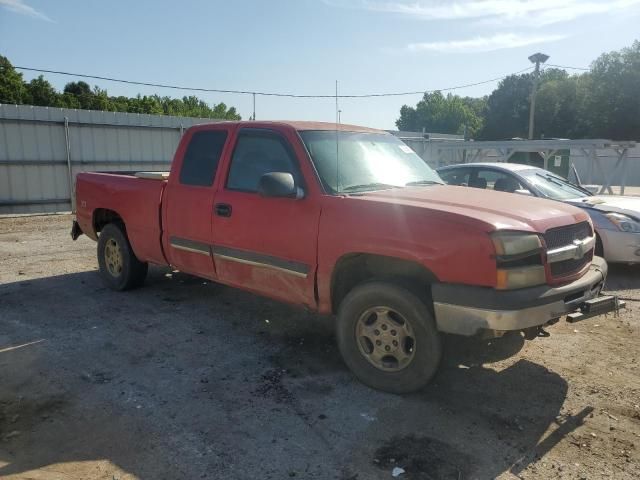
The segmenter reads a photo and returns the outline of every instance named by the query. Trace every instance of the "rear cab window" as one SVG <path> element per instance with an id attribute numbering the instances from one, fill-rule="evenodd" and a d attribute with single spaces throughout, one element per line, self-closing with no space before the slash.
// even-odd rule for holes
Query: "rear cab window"
<path id="1" fill-rule="evenodd" d="M 201 186 L 211 186 L 214 180 L 220 159 L 227 137 L 227 130 L 203 130 L 193 134 L 188 145 L 183 161 L 180 173 L 180 183 L 184 185 Z"/>

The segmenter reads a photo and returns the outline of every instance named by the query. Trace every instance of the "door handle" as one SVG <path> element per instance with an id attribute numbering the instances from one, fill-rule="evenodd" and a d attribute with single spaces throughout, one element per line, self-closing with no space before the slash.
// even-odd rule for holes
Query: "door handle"
<path id="1" fill-rule="evenodd" d="M 223 203 L 219 203 L 215 205 L 214 209 L 215 213 L 217 216 L 226 217 L 230 217 L 232 212 L 232 208 L 231 205 Z"/>

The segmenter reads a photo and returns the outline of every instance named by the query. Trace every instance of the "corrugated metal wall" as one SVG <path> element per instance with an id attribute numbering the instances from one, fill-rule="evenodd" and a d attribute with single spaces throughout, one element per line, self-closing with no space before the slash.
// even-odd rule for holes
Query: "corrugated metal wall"
<path id="1" fill-rule="evenodd" d="M 139 170 L 168 170 L 176 147 L 184 129 L 195 124 L 216 121 L 209 119 L 136 114 L 0 104 L 0 214 L 15 213 L 40 213 L 71 211 L 70 177 L 74 185 L 76 173 L 86 171 Z"/>
<path id="2" fill-rule="evenodd" d="M 0 214 L 42 213 L 68 211 L 72 210 L 71 197 L 76 174 L 83 171 L 144 170 L 168 170 L 176 147 L 184 129 L 195 124 L 216 121 L 211 119 L 162 116 L 0 104 Z M 406 132 L 391 132 L 401 138 L 430 164 L 434 167 L 438 143 L 463 140 L 460 136 L 432 134 L 425 140 L 424 133 Z M 575 163 L 583 183 L 602 183 L 589 160 L 576 150 L 571 150 L 571 161 Z M 640 185 L 640 145 L 630 151 L 625 174 L 627 185 Z M 610 171 L 615 166 L 616 158 L 612 156 L 601 159 L 604 169 Z M 461 163 L 465 158 L 453 154 L 447 163 Z M 618 173 L 613 184 L 619 184 Z"/>
<path id="3" fill-rule="evenodd" d="M 628 186 L 640 186 L 640 145 L 635 145 L 637 147 L 629 149 L 628 157 L 624 171 L 620 169 L 613 175 L 612 182 L 613 185 L 621 185 L 623 174 L 625 177 L 625 184 Z M 570 161 L 575 165 L 581 181 L 585 184 L 602 184 L 603 179 L 590 158 L 584 156 L 584 153 L 576 149 L 571 149 L 570 157 Z M 614 152 L 609 152 L 609 154 L 599 152 L 598 157 L 602 167 L 605 172 L 610 172 L 614 170 L 618 159 Z"/>

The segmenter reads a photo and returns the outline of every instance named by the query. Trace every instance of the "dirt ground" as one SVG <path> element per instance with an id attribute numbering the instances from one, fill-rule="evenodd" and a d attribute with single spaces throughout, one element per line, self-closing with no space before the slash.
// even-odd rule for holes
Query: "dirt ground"
<path id="1" fill-rule="evenodd" d="M 70 241 L 70 215 L 0 219 L 0 479 L 172 479 L 177 478 L 252 479 L 389 479 L 395 466 L 406 470 L 398 479 L 486 479 L 495 478 L 638 479 L 640 470 L 640 268 L 612 267 L 608 288 L 628 300 L 628 309 L 618 317 L 601 317 L 573 325 L 563 321 L 548 329 L 552 336 L 528 342 L 514 335 L 493 342 L 446 337 L 444 364 L 432 384 L 420 394 L 397 396 L 374 391 L 357 382 L 342 363 L 334 343 L 332 320 L 163 268 L 152 268 L 144 288 L 119 294 L 104 288 L 96 270 L 95 244 L 85 237 Z"/>

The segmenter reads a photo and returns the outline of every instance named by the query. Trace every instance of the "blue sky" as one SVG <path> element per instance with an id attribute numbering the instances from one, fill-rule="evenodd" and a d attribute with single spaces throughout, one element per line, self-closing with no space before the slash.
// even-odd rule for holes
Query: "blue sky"
<path id="1" fill-rule="evenodd" d="M 75 72 L 142 81 L 209 88 L 287 92 L 306 94 L 333 94 L 336 79 L 343 94 L 430 90 L 486 80 L 527 68 L 529 55 L 539 50 L 551 56 L 549 63 L 582 67 L 587 65 L 602 52 L 629 46 L 639 36 L 640 0 L 463 0 L 451 1 L 423 0 L 287 0 L 181 1 L 0 0 L 0 52 L 15 65 Z M 343 122 L 392 129 L 402 104 L 414 105 L 421 95 L 402 97 L 340 100 Z M 333 99 L 257 98 L 257 119 L 305 119 L 333 121 L 336 115 Z M 155 94 L 181 96 L 183 92 L 89 80 L 114 95 Z M 197 93 L 203 100 L 236 106 L 244 119 L 251 115 L 252 97 L 227 94 Z M 457 94 L 475 96 L 490 93 L 497 83 L 456 90 Z M 73 78 L 49 74 L 44 76 L 60 89 Z M 29 80 L 35 74 L 25 73 Z"/>

